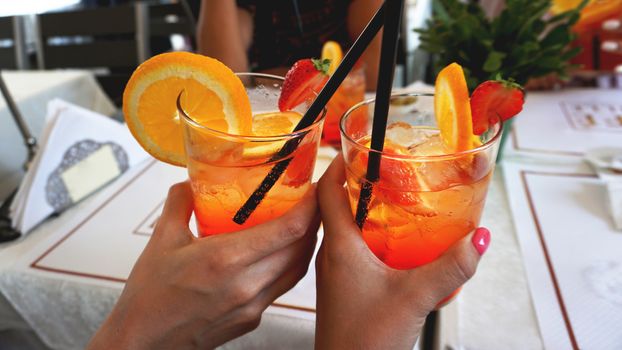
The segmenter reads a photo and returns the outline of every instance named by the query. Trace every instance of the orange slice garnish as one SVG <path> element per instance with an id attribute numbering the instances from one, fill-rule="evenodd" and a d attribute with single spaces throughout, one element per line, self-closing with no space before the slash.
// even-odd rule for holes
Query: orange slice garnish
<path id="1" fill-rule="evenodd" d="M 341 62 L 343 58 L 343 52 L 341 46 L 337 42 L 333 41 L 327 41 L 323 46 L 321 56 L 322 60 L 326 59 L 330 59 L 330 66 L 328 70 L 328 74 L 332 75 L 337 68 Z"/>
<path id="2" fill-rule="evenodd" d="M 135 70 L 126 86 L 123 97 L 123 111 L 127 125 L 135 138 L 148 153 L 160 160 L 174 165 L 185 166 L 186 161 L 180 117 L 177 112 L 176 101 L 179 94 L 184 91 L 181 102 L 184 109 L 195 122 L 214 129 L 232 134 L 247 135 L 251 134 L 251 109 L 250 102 L 242 82 L 231 70 L 218 60 L 204 56 L 187 52 L 171 52 L 155 56 L 144 62 Z"/>
<path id="3" fill-rule="evenodd" d="M 285 135 L 291 133 L 302 118 L 302 114 L 292 111 L 285 112 L 270 112 L 258 114 L 253 117 L 252 132 L 253 136 L 266 136 Z M 265 142 L 252 142 L 246 145 L 243 152 L 244 157 L 249 158 L 268 157 L 279 151 L 284 146 L 285 141 L 266 140 Z"/>
<path id="4" fill-rule="evenodd" d="M 284 112 L 271 112 L 258 114 L 253 117 L 252 132 L 254 136 L 264 136 L 283 135 L 291 133 L 302 118 L 300 113 L 293 111 L 288 111 Z"/>
<path id="5" fill-rule="evenodd" d="M 434 107 L 437 124 L 440 131 L 441 137 L 446 147 L 448 152 L 453 153 L 464 151 L 470 149 L 474 146 L 473 141 L 472 121 L 468 90 L 463 70 L 461 66 L 456 63 L 452 63 L 446 67 L 438 74 L 435 85 Z"/>

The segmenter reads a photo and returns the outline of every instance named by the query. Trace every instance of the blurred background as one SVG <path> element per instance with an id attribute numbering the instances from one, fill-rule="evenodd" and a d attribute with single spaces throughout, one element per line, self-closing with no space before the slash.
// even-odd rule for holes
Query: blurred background
<path id="1" fill-rule="evenodd" d="M 49 1 L 27 0 L 16 2 L 1 2 L 0 7 L 0 69 L 58 69 L 71 68 L 92 69 L 102 87 L 115 104 L 119 105 L 123 88 L 130 74 L 139 63 L 156 54 L 172 50 L 196 50 L 195 32 L 201 0 L 114 1 L 96 0 L 57 0 Z M 422 65 L 407 64 L 418 58 L 422 60 L 425 56 L 418 52 L 418 35 L 412 29 L 421 27 L 431 11 L 430 0 L 408 0 L 403 23 L 404 28 L 399 50 L 396 85 L 405 85 L 423 76 Z"/>

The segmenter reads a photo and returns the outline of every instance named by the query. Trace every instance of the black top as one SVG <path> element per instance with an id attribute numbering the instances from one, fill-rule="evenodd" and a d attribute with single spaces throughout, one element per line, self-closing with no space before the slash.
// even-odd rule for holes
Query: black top
<path id="1" fill-rule="evenodd" d="M 350 0 L 237 0 L 238 6 L 247 10 L 253 15 L 254 21 L 253 41 L 249 54 L 249 59 L 252 69 L 259 70 L 283 66 L 289 67 L 298 60 L 302 58 L 320 58 L 323 43 L 329 40 L 337 41 L 346 50 L 351 44 L 346 21 Z"/>

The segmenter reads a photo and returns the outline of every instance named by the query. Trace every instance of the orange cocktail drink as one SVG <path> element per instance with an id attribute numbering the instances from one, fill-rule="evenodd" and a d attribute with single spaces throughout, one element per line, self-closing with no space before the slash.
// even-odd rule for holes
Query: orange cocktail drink
<path id="1" fill-rule="evenodd" d="M 363 238 L 376 256 L 388 265 L 397 269 L 410 269 L 430 262 L 438 257 L 455 242 L 473 230 L 478 226 L 495 163 L 501 132 L 501 124 L 497 123 L 481 136 L 472 136 L 473 148 L 459 152 L 448 152 L 441 138 L 434 113 L 433 95 L 392 95 L 384 148 L 381 153 L 380 178 L 374 185 L 367 218 L 362 229 Z M 372 123 L 373 100 L 359 104 L 346 113 L 340 123 L 343 153 L 346 163 L 348 192 L 353 214 L 355 213 L 361 186 L 365 179 L 367 163 L 370 152 L 376 152 L 369 149 Z M 366 118 L 367 123 L 361 123 L 361 118 Z"/>
<path id="2" fill-rule="evenodd" d="M 180 100 L 180 116 L 182 120 L 188 171 L 194 196 L 195 214 L 200 235 L 203 236 L 240 230 L 281 216 L 299 201 L 310 188 L 317 150 L 321 136 L 323 118 L 319 118 L 313 125 L 297 132 L 292 131 L 302 116 L 303 110 L 279 112 L 277 105 L 283 78 L 268 74 L 238 74 L 245 87 L 251 104 L 252 114 L 252 132 L 248 135 L 239 135 L 223 132 L 196 122 L 193 116 L 192 106 L 184 103 L 183 93 Z M 233 217 L 260 184 L 275 164 L 288 158 L 292 158 L 287 169 L 243 225 L 239 225 L 233 221 Z M 285 143 L 297 139 L 302 140 L 294 152 L 286 156 L 278 157 L 277 153 Z"/>
<path id="3" fill-rule="evenodd" d="M 365 97 L 366 84 L 364 66 L 358 65 L 349 73 L 326 106 L 327 111 L 322 139 L 324 143 L 331 145 L 339 145 L 340 141 L 339 128 L 339 121 L 346 111 L 356 104 L 363 101 Z"/>

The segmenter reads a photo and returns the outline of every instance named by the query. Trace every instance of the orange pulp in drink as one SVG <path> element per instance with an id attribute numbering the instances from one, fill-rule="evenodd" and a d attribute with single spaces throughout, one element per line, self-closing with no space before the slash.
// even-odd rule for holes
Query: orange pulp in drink
<path id="1" fill-rule="evenodd" d="M 303 142 L 294 153 L 283 159 L 292 159 L 287 169 L 243 225 L 239 225 L 231 220 L 236 213 L 244 204 L 270 171 L 276 162 L 269 159 L 273 155 L 274 151 L 261 155 L 245 154 L 244 150 L 248 150 L 250 145 L 235 144 L 235 141 L 222 143 L 222 148 L 233 147 L 219 158 L 203 157 L 195 153 L 189 154 L 187 166 L 194 196 L 195 214 L 200 235 L 204 236 L 235 231 L 253 226 L 281 216 L 302 199 L 310 187 L 318 144 L 320 137 L 319 131 L 316 135 L 310 135 L 310 139 Z M 266 146 L 257 144 L 256 148 Z"/>
<path id="2" fill-rule="evenodd" d="M 478 155 L 470 162 L 461 158 L 450 159 L 436 164 L 411 162 L 387 158 L 381 161 L 381 179 L 374 186 L 367 219 L 362 230 L 363 238 L 375 255 L 389 266 L 399 269 L 408 269 L 428 263 L 436 259 L 455 242 L 476 228 L 479 222 L 492 173 L 492 167 L 485 155 Z M 347 173 L 347 181 L 351 206 L 354 214 L 359 197 L 360 185 L 364 178 L 366 163 L 364 153 L 353 151 Z M 394 147 L 386 147 L 386 154 L 395 154 L 398 149 Z"/>

